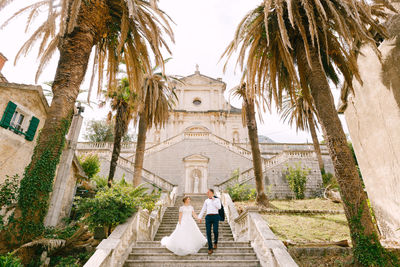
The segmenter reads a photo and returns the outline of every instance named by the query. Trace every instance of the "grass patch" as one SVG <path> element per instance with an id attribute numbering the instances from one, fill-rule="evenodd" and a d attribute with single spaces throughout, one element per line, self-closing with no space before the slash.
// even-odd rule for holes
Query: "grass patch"
<path id="1" fill-rule="evenodd" d="M 277 208 L 286 210 L 291 209 L 317 210 L 328 210 L 343 211 L 343 205 L 340 203 L 335 203 L 330 200 L 329 200 L 318 198 L 314 199 L 294 200 L 274 200 L 270 202 Z"/>
<path id="2" fill-rule="evenodd" d="M 350 241 L 350 233 L 345 215 L 341 214 L 318 214 L 314 215 L 310 214 L 305 215 L 289 214 L 281 215 L 283 214 L 266 214 L 262 216 L 267 222 L 272 231 L 276 234 L 276 236 L 282 240 L 289 240 L 296 243 L 323 242 L 333 242 L 346 239 Z"/>
<path id="3" fill-rule="evenodd" d="M 343 211 L 343 205 L 340 203 L 335 203 L 330 200 L 323 199 L 319 198 L 314 199 L 292 200 L 271 200 L 270 203 L 278 209 L 283 210 L 324 210 Z M 252 207 L 258 205 L 253 201 L 236 201 L 235 205 L 239 212 L 244 211 L 246 207 Z"/>

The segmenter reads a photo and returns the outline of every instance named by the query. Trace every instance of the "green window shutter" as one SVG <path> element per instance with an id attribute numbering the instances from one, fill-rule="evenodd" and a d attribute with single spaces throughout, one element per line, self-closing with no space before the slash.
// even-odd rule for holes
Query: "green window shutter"
<path id="1" fill-rule="evenodd" d="M 39 124 L 39 119 L 33 116 L 30 122 L 28 129 L 25 134 L 25 139 L 29 141 L 33 141 L 35 134 Z"/>
<path id="2" fill-rule="evenodd" d="M 2 118 L 0 122 L 0 126 L 6 128 L 8 128 L 10 125 L 11 120 L 15 112 L 17 105 L 14 103 L 10 101 L 9 101 L 6 108 L 4 113 L 3 114 Z"/>

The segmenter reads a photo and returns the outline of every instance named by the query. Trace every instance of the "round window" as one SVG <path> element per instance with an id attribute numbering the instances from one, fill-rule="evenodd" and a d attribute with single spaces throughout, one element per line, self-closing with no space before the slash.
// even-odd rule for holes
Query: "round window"
<path id="1" fill-rule="evenodd" d="M 201 104 L 201 100 L 199 99 L 195 99 L 193 102 L 194 105 L 199 106 Z"/>

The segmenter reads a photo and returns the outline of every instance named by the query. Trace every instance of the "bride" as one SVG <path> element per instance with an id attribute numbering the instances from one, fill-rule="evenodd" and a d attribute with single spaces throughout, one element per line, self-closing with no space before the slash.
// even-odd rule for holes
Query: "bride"
<path id="1" fill-rule="evenodd" d="M 161 245 L 165 247 L 177 255 L 182 256 L 196 253 L 207 243 L 207 239 L 204 237 L 193 218 L 199 219 L 195 213 L 193 208 L 190 204 L 190 199 L 187 195 L 183 200 L 184 205 L 180 207 L 179 212 L 179 221 L 173 233 L 169 236 L 163 237 L 161 241 Z"/>

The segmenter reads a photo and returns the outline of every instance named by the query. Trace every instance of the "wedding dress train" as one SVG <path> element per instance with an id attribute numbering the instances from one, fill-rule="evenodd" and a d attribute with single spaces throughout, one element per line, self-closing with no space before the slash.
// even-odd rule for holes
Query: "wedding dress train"
<path id="1" fill-rule="evenodd" d="M 178 223 L 174 231 L 170 236 L 163 237 L 161 241 L 161 245 L 165 247 L 176 255 L 183 256 L 197 253 L 207 242 L 207 240 L 201 232 L 195 221 L 192 216 L 193 208 L 192 206 L 182 206 L 179 210 L 182 214 L 181 224 Z"/>

